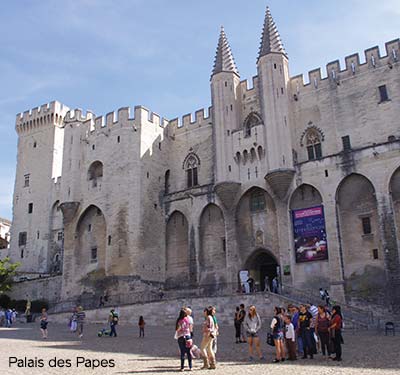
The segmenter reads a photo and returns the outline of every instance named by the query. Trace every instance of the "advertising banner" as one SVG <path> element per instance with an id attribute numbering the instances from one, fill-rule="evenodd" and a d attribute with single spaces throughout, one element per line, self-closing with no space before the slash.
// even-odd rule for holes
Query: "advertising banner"
<path id="1" fill-rule="evenodd" d="M 304 209 L 292 210 L 293 231 L 294 239 L 294 244 L 296 263 L 300 263 L 328 259 L 328 249 L 327 245 L 325 223 L 323 205 Z"/>

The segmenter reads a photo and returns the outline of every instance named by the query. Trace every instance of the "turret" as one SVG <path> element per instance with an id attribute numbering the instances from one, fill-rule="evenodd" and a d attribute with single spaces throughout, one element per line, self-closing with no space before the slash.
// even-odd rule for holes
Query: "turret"
<path id="1" fill-rule="evenodd" d="M 213 122 L 215 149 L 216 156 L 215 165 L 215 183 L 233 180 L 234 155 L 231 132 L 239 128 L 240 110 L 239 99 L 240 77 L 225 33 L 223 28 L 221 28 L 215 59 L 214 66 L 211 77 L 212 108 L 213 112 Z"/>
<path id="2" fill-rule="evenodd" d="M 282 199 L 285 197 L 293 176 L 292 148 L 289 121 L 289 67 L 288 58 L 275 23 L 268 7 L 267 7 L 257 63 L 257 67 L 259 80 L 260 100 L 261 108 L 263 119 L 266 129 L 266 150 L 268 165 L 268 172 L 265 178 L 277 196 Z"/>

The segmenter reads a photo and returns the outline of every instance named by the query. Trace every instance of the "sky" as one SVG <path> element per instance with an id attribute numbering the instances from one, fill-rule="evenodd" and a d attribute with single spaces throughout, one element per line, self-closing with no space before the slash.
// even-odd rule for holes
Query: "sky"
<path id="1" fill-rule="evenodd" d="M 171 119 L 210 105 L 210 77 L 220 28 L 223 24 L 242 79 L 249 79 L 256 74 L 256 62 L 266 5 L 270 8 L 289 57 L 291 77 L 321 67 L 324 75 L 327 62 L 339 59 L 343 68 L 345 56 L 359 51 L 362 62 L 364 49 L 378 45 L 384 55 L 384 43 L 400 37 L 400 0 L 337 0 L 333 2 L 322 0 L 201 0 L 17 0 L 2 2 L 0 14 L 0 217 L 12 219 L 12 203 L 17 153 L 17 135 L 14 128 L 16 114 L 54 100 L 59 101 L 71 108 L 91 109 L 98 116 L 125 106 L 143 105 L 162 116 Z"/>

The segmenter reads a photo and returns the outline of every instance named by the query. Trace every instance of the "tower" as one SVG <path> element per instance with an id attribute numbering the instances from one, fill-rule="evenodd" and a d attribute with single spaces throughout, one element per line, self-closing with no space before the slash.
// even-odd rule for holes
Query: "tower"
<path id="1" fill-rule="evenodd" d="M 268 172 L 265 178 L 277 196 L 282 199 L 285 197 L 293 177 L 294 172 L 293 170 L 292 149 L 289 122 L 289 65 L 288 58 L 275 23 L 268 7 L 267 7 L 257 63 L 257 67 L 259 80 L 259 92 L 262 116 L 266 129 L 266 149 L 268 164 Z"/>
<path id="2" fill-rule="evenodd" d="M 215 163 L 215 182 L 218 183 L 231 180 L 232 166 L 234 163 L 233 156 L 234 156 L 231 133 L 239 127 L 240 112 L 239 97 L 240 77 L 225 33 L 222 26 L 219 38 L 214 65 L 211 77 L 211 86 L 212 102 L 214 125 Z"/>

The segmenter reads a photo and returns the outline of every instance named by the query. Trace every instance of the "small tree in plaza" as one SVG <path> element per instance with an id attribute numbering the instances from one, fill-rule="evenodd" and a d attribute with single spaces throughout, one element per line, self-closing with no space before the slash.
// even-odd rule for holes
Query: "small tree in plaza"
<path id="1" fill-rule="evenodd" d="M 11 263 L 9 257 L 7 257 L 2 260 L 0 260 L 0 293 L 3 293 L 10 290 L 11 289 L 12 281 L 13 283 L 12 278 L 16 273 L 17 268 L 20 266 L 20 263 Z"/>

